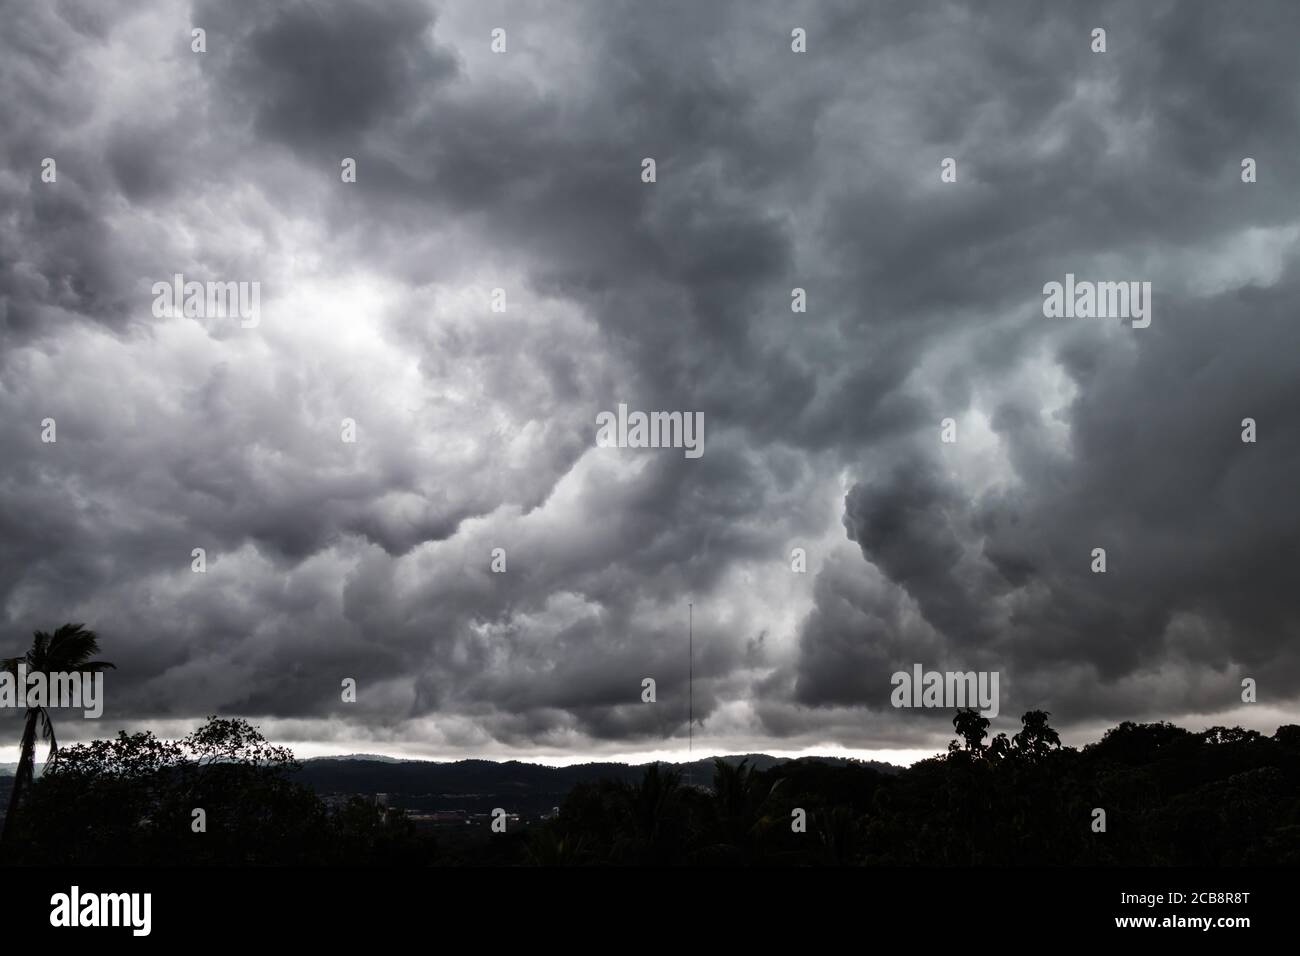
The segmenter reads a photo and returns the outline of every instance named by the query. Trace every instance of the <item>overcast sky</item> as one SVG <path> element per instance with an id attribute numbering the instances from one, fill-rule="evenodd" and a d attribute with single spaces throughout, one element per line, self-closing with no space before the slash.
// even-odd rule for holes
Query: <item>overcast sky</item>
<path id="1" fill-rule="evenodd" d="M 0 49 L 0 654 L 21 653 L 34 630 L 84 620 L 115 664 L 101 721 L 60 718 L 65 740 L 136 728 L 184 734 L 206 714 L 245 715 L 299 751 L 577 759 L 686 749 L 688 604 L 694 602 L 695 751 L 850 751 L 901 759 L 946 745 L 952 712 L 891 708 L 891 673 L 912 667 L 1000 673 L 1000 731 L 1041 707 L 1077 746 L 1122 719 L 1274 728 L 1299 719 L 1300 393 L 1300 4 L 1279 2 L 654 2 L 157 2 L 153 0 L 2 0 Z M 1152 323 L 1043 316 L 1043 285 L 1065 278 L 1151 281 Z M 596 415 L 618 406 L 703 413 L 705 452 L 596 447 Z M 260 283 L 260 321 L 154 312 L 152 286 L 179 273 L 188 280 Z M 18 720 L 0 716 L 0 759 L 14 759 Z M 1258 681 L 1258 704 L 1241 703 L 1242 678 Z M 1242 183 L 1242 158 L 1257 161 L 1257 183 Z M 807 53 L 791 51 L 793 28 L 807 30 Z M 956 159 L 957 182 L 940 181 L 943 158 Z M 642 678 L 657 681 L 657 702 L 642 703 Z M 807 573 L 791 570 L 793 548 L 807 550 Z M 807 312 L 791 312 L 794 287 L 806 289 Z M 1244 417 L 1257 420 L 1257 442 L 1241 441 Z M 192 27 L 206 30 L 206 53 L 192 52 Z M 192 571 L 193 548 L 206 548 L 207 573 Z"/>

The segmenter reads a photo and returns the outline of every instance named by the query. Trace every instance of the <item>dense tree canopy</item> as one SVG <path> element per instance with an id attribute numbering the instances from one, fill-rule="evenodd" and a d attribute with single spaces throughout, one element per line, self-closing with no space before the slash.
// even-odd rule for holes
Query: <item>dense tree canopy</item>
<path id="1" fill-rule="evenodd" d="M 953 721 L 958 736 L 947 753 L 893 774 L 860 762 L 789 761 L 761 771 L 746 762 L 716 761 L 711 787 L 687 785 L 669 765 L 650 764 L 639 781 L 604 779 L 573 785 L 555 817 L 495 835 L 483 824 L 435 834 L 417 828 L 404 813 L 358 799 L 331 809 L 295 778 L 296 763 L 288 750 L 270 745 L 245 721 L 213 718 L 187 738 L 167 742 L 145 732 L 69 747 L 36 782 L 16 824 L 10 863 L 336 864 L 639 865 L 1113 865 L 1300 864 L 1300 726 L 1283 726 L 1272 736 L 1219 726 L 1197 734 L 1167 723 L 1122 723 L 1082 750 L 1062 746 L 1044 711 L 1025 713 L 1021 732 L 987 741 L 987 722 L 974 711 L 960 711 Z M 196 833 L 194 810 L 204 810 L 206 830 Z M 1097 809 L 1105 810 L 1106 829 L 1095 826 Z"/>

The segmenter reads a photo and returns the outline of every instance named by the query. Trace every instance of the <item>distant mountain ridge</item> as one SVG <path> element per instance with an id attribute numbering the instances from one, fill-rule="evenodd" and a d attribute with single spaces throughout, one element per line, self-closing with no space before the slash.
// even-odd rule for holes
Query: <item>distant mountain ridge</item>
<path id="1" fill-rule="evenodd" d="M 896 773 L 905 768 L 887 762 L 858 760 L 854 758 L 810 755 L 796 758 L 778 757 L 760 753 L 710 756 L 687 762 L 654 761 L 632 764 L 608 761 L 598 761 L 560 766 L 511 759 L 502 761 L 473 758 L 448 761 L 396 758 L 379 755 L 355 754 L 309 758 L 300 761 L 304 768 L 327 767 L 341 763 L 353 765 L 380 764 L 390 767 L 418 768 L 435 773 L 440 770 L 453 773 L 456 768 L 517 767 L 568 775 L 576 772 L 585 779 L 594 771 L 599 777 L 612 770 L 619 776 L 624 771 L 635 772 L 637 779 L 652 764 L 675 768 L 685 775 L 705 771 L 712 777 L 715 758 L 732 765 L 745 761 L 755 770 L 765 770 L 794 761 L 815 761 L 837 766 L 857 763 L 884 773 Z"/>
<path id="2" fill-rule="evenodd" d="M 402 757 L 388 757 L 380 753 L 345 753 L 335 757 L 310 757 L 300 762 L 305 766 L 338 762 L 365 763 L 398 763 L 405 765 L 450 767 L 466 763 L 485 763 L 496 766 L 519 765 L 542 767 L 547 770 L 570 770 L 583 768 L 598 769 L 605 767 L 626 767 L 642 771 L 655 760 L 642 763 L 628 763 L 593 761 L 589 763 L 573 763 L 566 767 L 551 766 L 547 763 L 532 763 L 524 761 L 463 760 L 449 761 L 427 760 L 412 760 Z M 748 760 L 755 769 L 764 770 L 794 760 L 814 760 L 840 767 L 854 760 L 849 757 L 774 757 L 766 753 L 733 753 L 719 755 L 730 764 Z M 665 766 L 675 766 L 684 771 L 706 769 L 712 773 L 713 757 L 702 757 L 701 760 L 678 763 L 657 761 Z M 903 770 L 895 763 L 870 760 L 858 762 L 887 774 Z M 11 777 L 18 772 L 18 763 L 0 763 L 0 777 Z M 37 761 L 35 768 L 38 775 L 44 766 L 44 761 Z"/>
<path id="3" fill-rule="evenodd" d="M 498 761 L 475 759 L 444 761 L 398 758 L 374 754 L 348 754 L 328 757 L 310 758 L 300 761 L 305 769 L 316 767 L 330 767 L 334 764 L 400 766 L 425 768 L 453 768 L 465 765 L 505 767 L 511 766 L 534 767 L 544 771 L 577 771 L 582 779 L 597 779 L 603 775 L 623 776 L 625 771 L 634 771 L 637 779 L 653 761 L 637 764 L 597 761 L 560 767 L 514 760 Z M 852 758 L 828 756 L 808 756 L 796 758 L 780 758 L 765 754 L 719 755 L 731 765 L 746 759 L 754 769 L 763 770 L 795 760 L 819 761 L 837 766 L 855 762 Z M 659 761 L 662 765 L 674 767 L 693 778 L 702 772 L 712 778 L 714 756 L 689 762 L 675 763 Z M 902 770 L 901 766 L 879 761 L 856 761 L 883 773 L 896 773 Z M 12 776 L 16 773 L 17 763 L 0 763 L 0 776 Z M 35 769 L 37 776 L 43 768 L 44 762 L 36 762 Z"/>
<path id="4" fill-rule="evenodd" d="M 512 760 L 503 762 L 475 759 L 443 762 L 345 756 L 304 759 L 296 779 L 319 793 L 387 794 L 391 805 L 405 807 L 480 810 L 497 806 L 526 811 L 546 810 L 559 803 L 575 785 L 609 778 L 630 783 L 640 780 L 652 762 L 637 764 L 598 762 L 555 767 Z M 763 770 L 791 762 L 819 762 L 837 766 L 855 763 L 892 776 L 904 768 L 887 763 L 839 757 L 778 758 L 766 754 L 722 755 L 732 765 L 746 759 L 753 768 Z M 684 763 L 657 762 L 680 772 L 684 784 L 710 787 L 715 771 L 712 757 Z"/>

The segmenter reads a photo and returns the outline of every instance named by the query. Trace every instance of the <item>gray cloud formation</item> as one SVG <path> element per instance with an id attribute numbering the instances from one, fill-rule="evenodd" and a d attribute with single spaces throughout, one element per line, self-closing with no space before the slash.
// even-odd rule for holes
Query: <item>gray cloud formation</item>
<path id="1" fill-rule="evenodd" d="M 949 717 L 889 708 L 889 674 L 912 665 L 1001 671 L 1004 720 L 1041 705 L 1069 729 L 1117 719 L 1231 715 L 1243 675 L 1258 678 L 1268 716 L 1295 713 L 1300 662 L 1289 578 L 1300 544 L 1296 357 L 1298 114 L 1300 17 L 1283 1 L 1232 11 L 1215 4 L 912 4 L 569 4 L 549 12 L 502 3 L 62 3 L 38 11 L 3 5 L 0 265 L 0 598 L 8 642 L 66 619 L 89 621 L 116 662 L 107 719 L 123 724 L 245 712 L 300 740 L 420 744 L 437 753 L 674 747 L 686 733 L 685 605 L 695 602 L 697 735 L 729 748 L 935 746 Z M 619 404 L 705 413 L 705 457 L 594 448 L 594 415 Z M 1085 279 L 1150 279 L 1156 294 L 1152 327 L 1042 316 L 1041 287 L 1071 272 Z M 262 283 L 262 322 L 250 330 L 225 317 L 153 317 L 150 285 L 175 275 Z M 939 159 L 958 159 L 958 183 L 939 182 Z M 1088 571 L 1092 547 L 1107 548 L 1108 574 Z M 343 676 L 360 683 L 355 706 L 338 701 Z M 809 53 L 789 52 L 792 27 L 808 30 Z M 1108 53 L 1089 52 L 1092 27 L 1108 29 Z M 1259 182 L 1241 183 L 1241 157 L 1258 160 Z M 808 550 L 808 574 L 791 573 L 791 548 Z M 639 701 L 644 676 L 659 682 L 656 706 Z M 640 182 L 642 157 L 657 158 L 658 183 Z M 1259 421 L 1259 443 L 1238 440 L 1246 416 Z M 190 572 L 193 547 L 208 549 L 208 573 Z M 507 54 L 489 51 L 492 28 L 508 30 Z M 807 289 L 808 313 L 790 312 L 793 287 Z M 339 181 L 342 158 L 357 159 L 357 183 Z M 357 444 L 339 441 L 342 418 L 358 422 Z M 39 441 L 44 417 L 58 421 L 58 443 Z M 945 417 L 957 420 L 957 444 L 938 441 Z M 194 26 L 207 30 L 207 54 L 189 50 Z M 507 550 L 507 574 L 488 570 L 495 547 Z M 40 181 L 45 156 L 58 160 L 57 183 Z M 490 311 L 491 289 L 506 289 L 507 312 Z"/>

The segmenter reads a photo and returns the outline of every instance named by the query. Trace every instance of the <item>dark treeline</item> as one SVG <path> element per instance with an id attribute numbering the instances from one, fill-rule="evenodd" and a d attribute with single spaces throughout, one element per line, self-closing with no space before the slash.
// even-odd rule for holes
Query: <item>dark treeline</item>
<path id="1" fill-rule="evenodd" d="M 511 823 L 504 834 L 493 833 L 484 819 L 462 828 L 419 828 L 403 810 L 380 807 L 359 797 L 332 809 L 296 777 L 300 767 L 288 750 L 270 745 L 246 721 L 213 719 L 182 741 L 163 741 L 146 732 L 61 749 L 6 826 L 3 856 L 10 864 L 607 865 L 1232 865 L 1300 863 L 1300 726 L 1286 725 L 1272 736 L 1221 726 L 1196 734 L 1167 723 L 1123 723 L 1081 750 L 1063 747 L 1041 711 L 1024 715 L 1021 733 L 987 740 L 987 721 L 970 710 L 953 718 L 958 737 L 946 754 L 891 774 L 856 761 L 795 760 L 760 769 L 716 760 L 711 787 L 687 785 L 671 765 L 649 765 L 636 780 L 606 779 L 574 783 L 551 820 Z M 196 809 L 202 809 L 205 830 L 196 833 Z"/>

